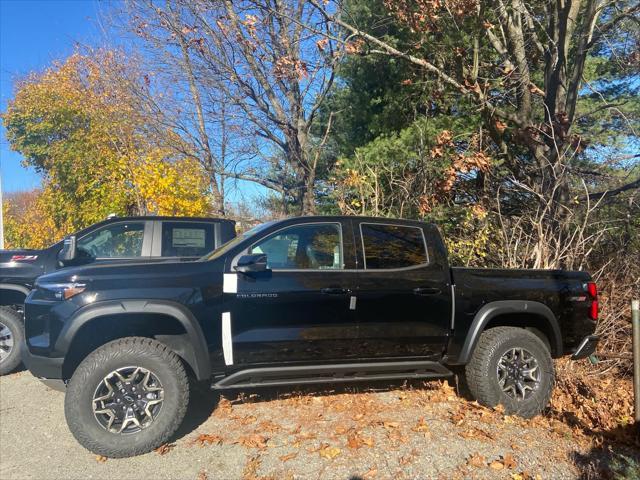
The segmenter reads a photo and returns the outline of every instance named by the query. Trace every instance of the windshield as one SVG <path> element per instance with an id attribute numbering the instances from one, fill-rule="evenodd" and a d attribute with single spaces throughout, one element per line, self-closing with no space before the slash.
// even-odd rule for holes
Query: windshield
<path id="1" fill-rule="evenodd" d="M 202 261 L 215 260 L 248 238 L 262 231 L 275 223 L 277 221 L 270 221 L 258 225 L 250 229 L 225 243 L 218 248 L 209 253 L 200 259 Z"/>

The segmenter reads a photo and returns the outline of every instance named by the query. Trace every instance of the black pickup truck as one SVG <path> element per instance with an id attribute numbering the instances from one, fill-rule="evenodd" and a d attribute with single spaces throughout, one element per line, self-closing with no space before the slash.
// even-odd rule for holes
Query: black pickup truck
<path id="1" fill-rule="evenodd" d="M 93 452 L 114 458 L 146 453 L 170 439 L 184 418 L 189 398 L 189 377 L 208 382 L 215 389 L 412 378 L 426 379 L 450 376 L 453 366 L 464 366 L 470 390 L 483 405 L 504 405 L 506 411 L 528 417 L 543 411 L 548 402 L 554 379 L 553 359 L 567 354 L 578 360 L 592 354 L 598 339 L 594 334 L 598 309 L 596 286 L 586 272 L 450 268 L 445 247 L 437 228 L 422 222 L 358 217 L 303 217 L 262 224 L 195 262 L 84 266 L 41 276 L 26 301 L 26 364 L 33 374 L 51 385 L 66 386 L 65 411 L 68 424 L 77 441 Z"/>
<path id="2" fill-rule="evenodd" d="M 140 216 L 136 217 L 111 217 L 75 233 L 77 244 L 76 255 L 67 259 L 60 258 L 64 240 L 44 249 L 0 250 L 0 376 L 15 370 L 20 362 L 23 348 L 22 319 L 23 303 L 38 276 L 55 271 L 65 266 L 93 263 L 97 264 L 114 262 L 123 263 L 177 260 L 196 260 L 235 237 L 235 221 L 216 218 Z"/>

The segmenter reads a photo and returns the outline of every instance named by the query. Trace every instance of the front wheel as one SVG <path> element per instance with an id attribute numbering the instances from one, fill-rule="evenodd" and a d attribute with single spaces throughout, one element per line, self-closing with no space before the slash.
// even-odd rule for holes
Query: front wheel
<path id="1" fill-rule="evenodd" d="M 94 453 L 113 458 L 128 457 L 146 453 L 167 442 L 176 431 L 184 418 L 189 398 L 189 389 L 187 376 L 179 357 L 164 344 L 147 338 L 130 337 L 108 343 L 91 353 L 79 366 L 68 384 L 65 400 L 65 415 L 70 430 L 80 444 Z"/>
<path id="2" fill-rule="evenodd" d="M 0 309 L 0 376 L 7 374 L 16 369 L 21 362 L 23 353 L 25 347 L 24 340 L 24 329 L 21 314 L 10 307 L 2 306 Z"/>
<path id="3" fill-rule="evenodd" d="M 549 350 L 545 343 L 533 333 L 525 329 L 513 327 L 495 327 L 482 333 L 471 359 L 466 368 L 466 379 L 472 395 L 483 405 L 492 407 L 502 404 L 507 414 L 514 414 L 527 418 L 532 417 L 542 412 L 548 405 L 555 379 L 554 368 Z"/>

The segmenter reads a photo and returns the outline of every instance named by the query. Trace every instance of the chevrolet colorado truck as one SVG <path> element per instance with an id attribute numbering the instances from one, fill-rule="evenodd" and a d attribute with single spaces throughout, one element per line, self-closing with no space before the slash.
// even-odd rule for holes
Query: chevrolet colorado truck
<path id="1" fill-rule="evenodd" d="M 146 217 L 111 217 L 77 232 L 71 241 L 78 242 L 74 256 L 64 259 L 60 257 L 64 240 L 44 249 L 0 250 L 0 376 L 9 373 L 19 365 L 24 350 L 22 316 L 23 304 L 37 277 L 66 266 L 93 263 L 107 263 L 116 261 L 120 263 L 165 261 L 173 259 L 186 260 L 195 260 L 235 237 L 235 224 L 232 220 L 213 218 L 167 217 L 150 216 Z"/>
<path id="2" fill-rule="evenodd" d="M 110 458 L 143 454 L 170 440 L 183 420 L 189 399 L 189 378 L 208 382 L 213 390 L 367 380 L 447 378 L 454 366 L 464 366 L 470 391 L 480 403 L 490 406 L 502 404 L 507 412 L 531 418 L 547 406 L 554 380 L 553 358 L 570 355 L 576 360 L 592 354 L 599 338 L 593 334 L 598 313 L 597 288 L 587 273 L 575 271 L 507 270 L 450 268 L 444 243 L 435 225 L 415 221 L 359 217 L 329 216 L 295 218 L 261 224 L 197 261 L 90 265 L 40 276 L 26 301 L 26 364 L 32 373 L 47 383 L 66 389 L 65 414 L 70 431 L 85 448 Z"/>

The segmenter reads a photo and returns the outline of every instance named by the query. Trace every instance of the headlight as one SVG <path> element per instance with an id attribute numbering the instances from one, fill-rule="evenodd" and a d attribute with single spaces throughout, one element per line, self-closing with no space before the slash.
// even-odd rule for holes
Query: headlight
<path id="1" fill-rule="evenodd" d="M 72 282 L 67 283 L 38 283 L 37 287 L 46 291 L 47 294 L 52 296 L 57 300 L 66 300 L 72 298 L 72 297 L 81 293 L 86 289 L 86 284 Z"/>

